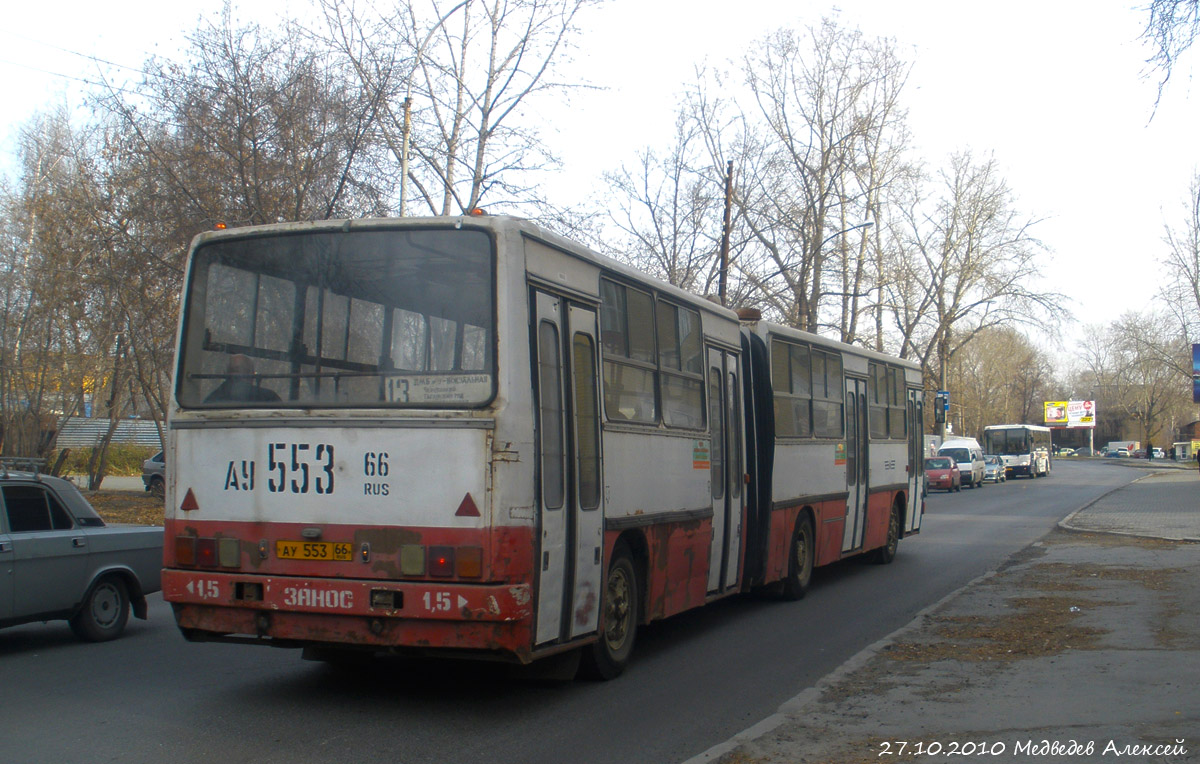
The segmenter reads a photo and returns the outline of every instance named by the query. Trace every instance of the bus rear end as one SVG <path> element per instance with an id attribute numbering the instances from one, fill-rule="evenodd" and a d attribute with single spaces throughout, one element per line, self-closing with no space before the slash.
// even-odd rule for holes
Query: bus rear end
<path id="1" fill-rule="evenodd" d="M 496 484 L 510 465 L 497 427 L 496 236 L 486 224 L 408 221 L 284 226 L 201 235 L 194 244 L 183 303 L 173 410 L 169 427 L 164 594 L 187 638 L 330 649 L 473 651 L 528 661 L 531 641 L 532 518 L 513 513 L 494 518 Z"/>

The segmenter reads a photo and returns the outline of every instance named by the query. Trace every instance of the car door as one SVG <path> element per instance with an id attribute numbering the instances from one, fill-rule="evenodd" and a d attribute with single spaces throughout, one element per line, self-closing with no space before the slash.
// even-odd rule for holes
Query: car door
<path id="1" fill-rule="evenodd" d="M 60 613 L 74 608 L 81 599 L 88 554 L 88 537 L 85 529 L 78 527 L 57 496 L 44 485 L 31 481 L 10 483 L 0 486 L 12 551 L 10 560 L 12 599 L 12 617 L 22 618 L 40 614 Z"/>
<path id="2" fill-rule="evenodd" d="M 13 563 L 14 557 L 12 540 L 10 535 L 7 531 L 7 519 L 4 512 L 0 510 L 0 623 L 13 616 Z"/>

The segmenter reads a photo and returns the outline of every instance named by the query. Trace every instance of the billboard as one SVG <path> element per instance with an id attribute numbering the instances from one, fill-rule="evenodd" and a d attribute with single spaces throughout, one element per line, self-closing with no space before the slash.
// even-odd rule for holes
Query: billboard
<path id="1" fill-rule="evenodd" d="M 1058 428 L 1095 428 L 1095 401 L 1050 401 L 1044 403 L 1044 421 L 1047 426 Z"/>
<path id="2" fill-rule="evenodd" d="M 1200 403 L 1200 344 L 1192 344 L 1193 371 L 1193 399 L 1194 403 Z"/>

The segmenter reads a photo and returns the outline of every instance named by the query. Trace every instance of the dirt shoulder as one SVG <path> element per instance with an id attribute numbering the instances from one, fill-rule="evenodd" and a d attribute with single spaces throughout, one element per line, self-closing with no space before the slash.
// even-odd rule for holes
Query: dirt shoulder
<path id="1" fill-rule="evenodd" d="M 134 524 L 162 526 L 164 522 L 164 507 L 162 499 L 153 497 L 149 494 L 130 491 L 103 491 L 85 492 L 85 497 L 106 523 L 115 524 L 129 523 Z"/>
<path id="2" fill-rule="evenodd" d="M 998 764 L 1117 759 L 1140 762 L 1198 762 L 1196 732 L 1200 727 L 1200 689 L 1192 679 L 1200 665 L 1200 624 L 1193 615 L 1200 607 L 1200 544 L 1056 531 L 1014 557 L 1008 564 L 927 611 L 906 628 L 872 648 L 796 699 L 717 759 L 722 764 L 862 764 L 881 761 L 958 761 L 981 757 Z M 1169 757 L 1137 754 L 1175 746 L 1179 740 L 1188 753 Z M 1072 742 L 1095 750 L 1091 757 L 1065 753 Z M 1037 747 L 1047 740 L 1049 756 Z"/>

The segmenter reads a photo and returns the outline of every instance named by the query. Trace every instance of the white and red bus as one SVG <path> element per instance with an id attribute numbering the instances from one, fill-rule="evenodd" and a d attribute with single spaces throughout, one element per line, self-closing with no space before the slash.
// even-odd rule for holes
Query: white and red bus
<path id="1" fill-rule="evenodd" d="M 917 365 L 730 312 L 517 218 L 472 216 L 284 224 L 204 233 L 193 242 L 183 298 L 173 403 L 169 420 L 164 593 L 186 638 L 303 647 L 307 657 L 333 658 L 357 651 L 447 654 L 523 662 L 575 650 L 600 677 L 616 676 L 628 662 L 638 626 L 751 588 L 772 587 L 788 598 L 802 597 L 814 567 L 866 552 L 890 562 L 902 537 L 919 531 L 922 513 L 922 383 Z"/>

